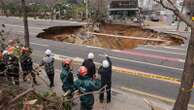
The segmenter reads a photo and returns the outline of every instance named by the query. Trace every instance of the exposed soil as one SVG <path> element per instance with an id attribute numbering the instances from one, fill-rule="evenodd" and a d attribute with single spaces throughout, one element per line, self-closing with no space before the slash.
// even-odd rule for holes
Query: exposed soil
<path id="1" fill-rule="evenodd" d="M 114 49 L 119 49 L 121 50 L 134 48 L 141 44 L 142 45 L 167 45 L 165 46 L 174 45 L 180 45 L 184 43 L 184 38 L 181 36 L 173 34 L 164 33 L 160 33 L 150 29 L 143 29 L 136 26 L 130 26 L 114 24 L 104 24 L 99 27 L 101 28 L 90 28 L 90 32 L 96 32 L 106 34 L 116 35 L 121 36 L 128 36 L 157 39 L 165 40 L 165 42 L 159 41 L 154 41 L 146 40 L 148 41 L 142 40 L 136 40 L 127 38 L 113 37 L 101 35 L 90 35 L 90 37 L 85 37 L 87 36 L 85 28 L 80 26 L 54 27 L 49 28 L 44 30 L 45 31 L 41 33 L 36 37 L 47 39 L 55 40 L 59 41 L 84 45 L 87 45 L 99 47 Z"/>

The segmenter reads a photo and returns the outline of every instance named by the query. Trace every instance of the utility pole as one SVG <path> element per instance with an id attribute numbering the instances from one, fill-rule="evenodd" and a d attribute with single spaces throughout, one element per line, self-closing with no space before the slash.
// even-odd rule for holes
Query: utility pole
<path id="1" fill-rule="evenodd" d="M 23 12 L 23 16 L 24 30 L 24 37 L 25 43 L 25 47 L 30 47 L 29 36 L 28 22 L 27 14 L 27 10 L 25 2 L 25 0 L 21 0 L 22 8 Z"/>

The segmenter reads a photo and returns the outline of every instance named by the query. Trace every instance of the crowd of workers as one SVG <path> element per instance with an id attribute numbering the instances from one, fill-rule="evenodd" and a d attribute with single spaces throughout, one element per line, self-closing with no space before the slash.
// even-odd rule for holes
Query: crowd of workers
<path id="1" fill-rule="evenodd" d="M 21 69 L 23 73 L 23 80 L 26 81 L 26 76 L 28 76 L 28 74 L 31 74 L 33 81 L 34 84 L 37 84 L 36 77 L 36 76 L 33 71 L 33 62 L 31 56 L 30 58 L 31 51 L 30 53 L 30 49 L 23 47 L 21 48 L 17 46 L 18 47 L 9 46 L 7 49 L 0 53 L 0 76 L 2 76 L 6 77 L 8 81 L 16 85 L 19 85 L 20 71 L 20 66 L 21 64 Z M 16 54 L 17 52 L 17 56 Z"/>
<path id="2" fill-rule="evenodd" d="M 74 94 L 75 90 L 77 93 L 77 91 L 82 94 L 86 94 L 88 95 L 83 95 L 80 97 L 81 105 L 81 110 L 92 110 L 94 102 L 94 97 L 92 93 L 91 94 L 87 94 L 87 93 L 99 90 L 101 90 L 100 92 L 99 99 L 102 104 L 104 101 L 104 92 L 108 93 L 107 94 L 107 103 L 111 103 L 111 87 L 112 67 L 112 63 L 108 55 L 105 55 L 106 58 L 102 61 L 102 65 L 99 68 L 97 74 L 96 71 L 96 66 L 94 62 L 94 57 L 95 57 L 93 53 L 89 53 L 87 59 L 85 59 L 81 66 L 79 68 L 78 73 L 73 71 L 72 66 L 73 59 L 65 59 L 62 63 L 62 70 L 60 76 L 60 78 L 63 84 L 62 86 L 62 90 L 66 93 L 68 92 L 68 98 L 72 98 Z M 20 72 L 20 66 L 23 74 L 23 79 L 24 83 L 27 79 L 25 78 L 30 74 L 32 78 L 34 84 L 37 84 L 36 78 L 36 74 L 34 73 L 33 62 L 31 56 L 31 51 L 29 48 L 14 46 L 8 46 L 7 49 L 0 53 L 0 76 L 2 76 L 6 77 L 8 81 L 16 85 L 19 85 L 19 79 L 21 75 Z M 42 61 L 39 66 L 44 66 L 45 70 L 46 73 L 50 82 L 50 88 L 54 87 L 54 81 L 55 71 L 54 64 L 55 60 L 52 54 L 51 50 L 47 49 L 45 52 L 45 56 L 43 57 Z M 18 57 L 15 53 L 17 52 L 21 53 Z M 73 77 L 76 73 L 77 77 Z"/>

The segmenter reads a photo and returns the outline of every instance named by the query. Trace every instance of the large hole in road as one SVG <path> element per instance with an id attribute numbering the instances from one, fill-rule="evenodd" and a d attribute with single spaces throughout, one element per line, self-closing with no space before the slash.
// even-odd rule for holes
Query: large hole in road
<path id="1" fill-rule="evenodd" d="M 163 33 L 158 32 L 150 29 L 143 29 L 139 27 L 135 26 L 130 26 L 115 24 L 103 24 L 98 27 L 98 29 L 95 25 L 94 28 L 87 29 L 82 26 L 59 26 L 51 27 L 47 29 L 44 29 L 44 32 L 38 34 L 37 36 L 38 38 L 49 39 L 58 41 L 71 43 L 81 45 L 88 45 L 98 47 L 113 49 L 125 50 L 134 48 L 138 46 L 139 45 L 160 45 L 169 46 L 180 45 L 184 43 L 184 37 L 175 34 Z M 90 33 L 88 35 L 88 31 L 89 29 Z"/>

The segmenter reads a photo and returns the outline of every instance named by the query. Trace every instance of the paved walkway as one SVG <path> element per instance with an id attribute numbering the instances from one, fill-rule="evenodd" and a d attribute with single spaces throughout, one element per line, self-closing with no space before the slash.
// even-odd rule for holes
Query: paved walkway
<path id="1" fill-rule="evenodd" d="M 169 108 L 166 110 L 170 110 L 171 106 L 164 103 L 158 100 L 157 100 L 150 98 L 149 98 L 132 93 L 121 90 L 122 89 L 113 88 L 112 93 L 112 101 L 110 104 L 102 103 L 104 104 L 99 103 L 98 96 L 98 94 L 95 95 L 95 101 L 94 110 L 151 110 L 147 105 L 144 100 L 146 100 L 145 99 L 155 103 L 154 105 L 158 105 L 162 107 Z M 40 85 L 35 87 L 38 90 L 43 92 L 44 90 L 45 92 L 50 90 L 55 92 L 59 95 L 63 95 L 63 92 L 61 88 L 62 84 L 60 78 L 60 70 L 56 71 L 55 80 L 55 87 L 51 89 L 50 89 L 42 79 L 41 81 L 39 77 L 38 80 L 38 81 Z M 79 99 L 78 99 L 76 100 L 75 101 L 75 105 L 73 108 L 73 110 L 79 110 L 80 105 L 79 104 Z M 44 73 L 40 75 L 47 83 L 48 81 L 48 79 L 45 73 Z M 27 86 L 30 87 L 30 83 L 23 83 L 23 86 Z"/>
<path id="2" fill-rule="evenodd" d="M 178 22 L 177 21 L 174 25 L 170 25 L 162 22 L 157 22 L 145 21 L 145 28 L 153 29 L 154 30 L 160 32 L 175 34 L 181 35 L 182 36 L 186 38 L 189 36 L 191 31 L 189 27 L 189 31 L 185 31 L 185 29 L 186 25 L 182 22 L 180 23 L 180 27 L 178 32 L 177 30 L 177 26 Z"/>

